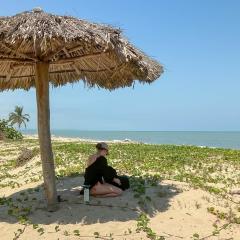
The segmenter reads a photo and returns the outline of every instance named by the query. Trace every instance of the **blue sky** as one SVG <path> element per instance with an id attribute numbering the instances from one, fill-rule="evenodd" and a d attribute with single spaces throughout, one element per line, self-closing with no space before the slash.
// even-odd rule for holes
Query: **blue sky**
<path id="1" fill-rule="evenodd" d="M 147 1 L 133 0 L 129 1 L 99 0 L 88 1 L 76 0 L 47 1 L 11 0 L 1 3 L 0 16 L 12 15 L 39 6 L 48 12 L 59 14 L 65 14 L 101 23 L 107 23 L 123 29 L 124 33 L 130 41 L 163 64 L 165 68 L 165 72 L 163 76 L 151 85 L 136 84 L 134 89 L 130 88 L 116 90 L 112 92 L 102 90 L 85 88 L 81 82 L 50 90 L 51 112 L 51 129 L 112 130 L 213 130 L 240 130 L 240 13 L 240 1 L 216 0 L 203 0 L 199 1 L 185 0 L 157 0 Z M 26 113 L 30 113 L 31 119 L 27 128 L 36 128 L 36 112 L 35 89 L 28 91 L 0 92 L 0 118 L 7 117 L 9 112 L 13 110 L 15 105 L 23 105 Z"/>

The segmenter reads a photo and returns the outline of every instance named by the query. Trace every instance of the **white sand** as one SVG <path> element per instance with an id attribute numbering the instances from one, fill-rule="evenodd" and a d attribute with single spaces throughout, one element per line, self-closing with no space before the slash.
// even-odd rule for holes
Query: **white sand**
<path id="1" fill-rule="evenodd" d="M 95 206 L 83 204 L 83 196 L 79 195 L 78 189 L 83 182 L 83 176 L 71 178 L 66 178 L 58 181 L 57 186 L 58 192 L 65 201 L 59 204 L 60 209 L 54 213 L 50 213 L 44 210 L 44 206 L 43 191 L 41 186 L 39 192 L 28 193 L 27 205 L 33 205 L 33 210 L 30 219 L 32 223 L 37 224 L 44 229 L 44 234 L 40 235 L 36 229 L 33 229 L 32 225 L 28 225 L 19 239 L 29 240 L 46 239 L 52 240 L 79 239 L 94 239 L 94 232 L 99 232 L 102 236 L 112 234 L 114 239 L 148 239 L 144 232 L 136 233 L 137 218 L 141 209 L 138 203 L 138 199 L 134 197 L 134 193 L 130 190 L 125 191 L 121 197 L 104 199 L 100 198 L 91 198 L 90 204 Z M 207 208 L 212 206 L 216 209 L 227 212 L 231 209 L 235 209 L 237 205 L 229 201 L 220 199 L 202 190 L 197 189 L 193 189 L 186 183 L 171 181 L 162 181 L 158 186 L 147 188 L 147 195 L 153 200 L 146 205 L 150 219 L 149 227 L 159 235 L 165 236 L 166 239 L 192 239 L 193 234 L 198 233 L 201 238 L 212 234 L 214 230 L 213 224 L 217 224 L 219 227 L 226 223 L 226 220 L 220 220 L 214 215 L 208 212 Z M 8 215 L 7 211 L 7 207 L 0 206 L 0 224 L 1 240 L 8 240 L 14 238 L 14 234 L 18 229 L 22 229 L 23 225 L 16 223 L 16 219 Z M 36 163 L 40 161 L 38 156 L 25 166 L 12 170 L 20 184 L 26 180 L 35 176 L 41 171 L 41 166 L 36 166 Z M 0 197 L 24 198 L 20 193 L 24 191 L 42 185 L 42 180 L 37 182 L 27 183 L 18 188 L 5 187 L 0 189 Z M 229 239 L 240 240 L 240 225 L 232 224 L 225 229 L 221 230 L 217 236 L 211 236 L 205 239 Z M 73 230 L 78 230 L 83 237 L 79 238 L 73 234 Z M 6 161 L 7 157 L 0 156 L 0 161 Z M 18 151 L 17 149 L 15 154 L 9 155 L 10 160 Z M 125 235 L 123 233 L 132 231 L 131 234 Z M 0 148 L 4 146 L 6 149 L 6 145 L 0 143 Z M 59 226 L 59 231 L 54 230 L 56 226 Z M 70 140 L 61 138 L 61 140 L 69 141 Z M 71 236 L 64 236 L 68 233 Z M 32 201 L 32 197 L 37 199 Z"/>

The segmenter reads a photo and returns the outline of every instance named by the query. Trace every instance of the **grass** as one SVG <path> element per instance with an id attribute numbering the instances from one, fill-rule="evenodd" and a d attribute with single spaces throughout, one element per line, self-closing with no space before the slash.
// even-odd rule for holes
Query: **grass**
<path id="1" fill-rule="evenodd" d="M 240 183 L 240 151 L 237 150 L 223 149 L 203 148 L 191 146 L 154 145 L 134 144 L 114 144 L 110 147 L 111 151 L 108 160 L 110 164 L 122 173 L 136 176 L 151 175 L 158 179 L 168 179 L 181 181 L 190 183 L 193 187 L 199 187 L 203 189 L 217 194 L 223 192 L 227 188 L 234 186 Z M 95 150 L 93 144 L 89 143 L 66 143 L 64 144 L 53 144 L 53 148 L 55 155 L 56 167 L 61 170 L 58 172 L 60 176 L 67 176 L 84 171 L 86 157 Z M 216 185 L 221 187 L 216 187 Z"/>
<path id="2" fill-rule="evenodd" d="M 128 144 L 115 143 L 110 145 L 110 153 L 108 157 L 108 161 L 110 165 L 117 169 L 119 174 L 125 174 L 130 175 L 131 187 L 134 192 L 134 196 L 144 212 L 144 206 L 151 202 L 151 198 L 146 195 L 146 186 L 156 186 L 160 180 L 173 180 L 189 183 L 192 187 L 202 189 L 223 199 L 229 199 L 228 188 L 240 187 L 240 150 L 187 146 L 161 145 L 135 144 L 132 143 Z M 36 182 L 42 180 L 41 165 L 39 160 L 23 167 L 17 174 L 13 171 L 16 167 L 16 159 L 22 147 L 33 148 L 38 148 L 38 141 L 33 139 L 25 139 L 21 141 L 9 142 L 4 143 L 4 147 L 0 148 L 0 166 L 0 187 L 6 187 L 17 188 L 27 183 Z M 53 150 L 55 162 L 57 178 L 76 176 L 84 172 L 87 157 L 95 151 L 95 144 L 83 142 L 65 142 L 53 141 Z M 9 215 L 14 215 L 18 218 L 19 222 L 23 222 L 24 227 L 15 233 L 15 239 L 18 239 L 25 230 L 25 225 L 28 220 L 27 216 L 32 210 L 26 205 L 21 204 L 28 202 L 27 196 L 32 193 L 26 191 L 26 195 L 16 201 L 18 203 L 13 203 L 11 199 L 4 198 L 0 198 L 0 205 L 5 205 L 9 206 Z M 164 236 L 158 235 L 148 226 L 149 220 L 146 214 L 142 212 L 137 220 L 138 227 L 137 231 L 144 231 L 149 239 L 164 239 Z M 230 212 L 223 212 L 211 206 L 207 208 L 207 213 L 215 215 L 218 219 L 227 220 L 231 224 L 240 224 L 239 216 Z M 160 198 L 164 198 L 168 193 L 163 189 L 156 194 Z M 40 226 L 33 225 L 40 235 L 44 234 L 44 229 Z M 73 233 L 65 232 L 62 234 L 65 236 L 73 235 L 78 237 L 79 233 L 76 229 Z M 196 210 L 205 207 L 197 202 L 195 204 Z M 194 233 L 192 239 L 201 239 L 198 233 Z M 33 168 L 37 168 L 35 172 L 29 171 Z M 95 238 L 100 238 L 100 236 L 94 233 Z M 60 231 L 58 226 L 54 231 Z M 18 181 L 21 177 L 24 181 Z M 110 235 L 108 239 L 114 239 Z M 2 161 L 7 158 L 8 156 L 8 161 Z M 33 196 L 32 201 L 36 200 Z M 214 234 L 219 231 L 215 230 Z"/>
<path id="3" fill-rule="evenodd" d="M 175 180 L 188 183 L 195 188 L 200 188 L 212 193 L 222 195 L 226 195 L 228 189 L 240 184 L 240 151 L 236 150 L 189 146 L 159 145 L 135 144 L 125 144 L 115 143 L 110 146 L 110 154 L 108 157 L 109 164 L 116 168 L 120 174 L 126 174 L 134 176 L 147 176 L 158 181 L 164 179 Z M 95 144 L 91 143 L 67 142 L 68 143 L 58 142 L 53 142 L 53 149 L 55 161 L 57 177 L 74 176 L 84 172 L 85 166 L 85 162 L 88 156 L 95 151 Z M 29 147 L 34 148 L 38 147 L 38 141 L 33 139 L 13 142 L 11 141 L 6 143 L 6 148 L 1 148 L 0 152 L 0 156 L 5 156 L 8 154 L 13 158 L 9 161 L 0 163 L 0 186 L 5 188 L 8 184 L 12 187 L 19 187 L 19 183 L 14 180 L 22 176 L 28 174 L 27 182 L 32 182 L 41 180 L 41 170 L 36 174 L 27 173 L 30 167 L 27 167 L 16 175 L 10 171 L 16 164 L 14 157 L 18 154 L 21 147 Z M 36 166 L 40 166 L 41 162 L 35 162 Z M 7 178 L 12 180 L 6 181 Z"/>

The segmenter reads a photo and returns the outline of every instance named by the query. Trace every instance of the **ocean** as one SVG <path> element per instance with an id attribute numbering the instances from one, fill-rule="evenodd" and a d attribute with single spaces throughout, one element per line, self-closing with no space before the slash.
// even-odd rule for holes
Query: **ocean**
<path id="1" fill-rule="evenodd" d="M 134 141 L 146 143 L 157 144 L 163 144 L 186 145 L 190 145 L 203 146 L 225 148 L 240 149 L 240 131 L 226 131 L 222 132 L 218 131 L 99 131 L 65 130 L 52 130 L 51 132 L 53 136 L 71 137 L 75 137 L 84 139 L 99 140 L 105 141 L 108 140 L 123 140 L 128 139 Z M 23 130 L 22 132 L 25 134 L 37 134 L 37 130 Z"/>

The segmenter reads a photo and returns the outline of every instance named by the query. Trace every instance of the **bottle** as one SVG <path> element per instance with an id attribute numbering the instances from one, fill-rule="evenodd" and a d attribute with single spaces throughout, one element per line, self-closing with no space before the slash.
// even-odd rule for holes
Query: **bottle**
<path id="1" fill-rule="evenodd" d="M 88 204 L 89 202 L 89 190 L 90 186 L 88 185 L 83 185 L 84 189 L 84 203 Z"/>

